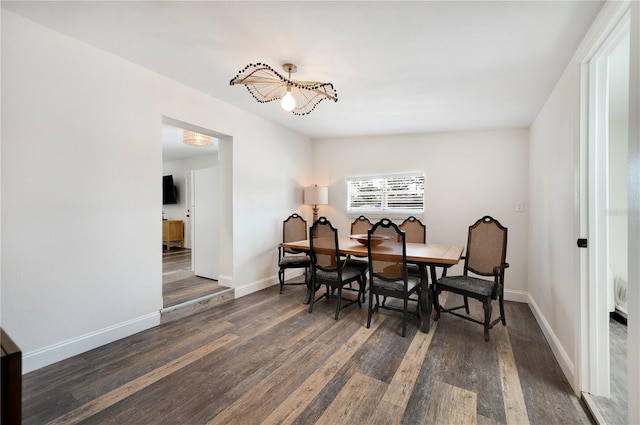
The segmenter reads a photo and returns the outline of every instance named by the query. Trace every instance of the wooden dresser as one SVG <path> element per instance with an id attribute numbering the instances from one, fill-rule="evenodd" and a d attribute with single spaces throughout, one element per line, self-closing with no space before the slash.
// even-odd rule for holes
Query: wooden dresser
<path id="1" fill-rule="evenodd" d="M 170 245 L 172 241 L 180 241 L 180 247 L 184 249 L 184 239 L 183 220 L 163 220 L 163 244 L 167 244 L 166 245 L 168 253 L 170 250 Z"/>

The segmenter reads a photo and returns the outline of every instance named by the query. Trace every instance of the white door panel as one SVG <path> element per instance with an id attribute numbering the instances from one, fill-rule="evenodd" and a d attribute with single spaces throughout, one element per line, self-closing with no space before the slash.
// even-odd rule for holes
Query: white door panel
<path id="1" fill-rule="evenodd" d="M 219 232 L 219 177 L 217 168 L 211 168 L 193 171 L 193 208 L 191 212 L 193 231 L 193 248 L 192 255 L 195 275 L 217 280 L 219 276 L 219 243 L 220 239 Z"/>

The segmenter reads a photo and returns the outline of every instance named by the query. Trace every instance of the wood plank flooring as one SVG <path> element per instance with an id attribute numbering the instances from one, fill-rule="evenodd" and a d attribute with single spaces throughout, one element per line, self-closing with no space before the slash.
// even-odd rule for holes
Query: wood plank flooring
<path id="1" fill-rule="evenodd" d="M 491 342 L 484 342 L 481 326 L 444 314 L 428 334 L 418 331 L 416 318 L 408 327 L 406 339 L 400 336 L 400 313 L 385 311 L 376 313 L 370 329 L 365 328 L 366 307 L 351 306 L 341 311 L 339 322 L 333 319 L 335 300 L 317 302 L 311 315 L 303 303 L 305 287 L 288 285 L 282 294 L 273 286 L 206 311 L 140 333 L 23 376 L 23 424 L 66 423 L 101 424 L 477 424 L 588 424 L 592 423 L 567 382 L 527 304 L 506 302 L 507 327 L 497 325 L 491 332 Z M 473 311 L 481 316 L 483 310 L 472 302 Z M 449 295 L 446 306 L 458 300 Z"/>
<path id="2" fill-rule="evenodd" d="M 170 252 L 163 251 L 163 307 L 166 308 L 175 306 L 185 302 L 193 300 L 225 290 L 227 288 L 220 286 L 216 280 L 195 276 L 191 268 L 191 250 L 185 248 L 173 247 Z"/>
<path id="3" fill-rule="evenodd" d="M 627 356 L 627 326 L 619 322 L 612 318 L 609 323 L 610 339 L 610 393 L 611 397 L 607 398 L 592 395 L 591 397 L 594 402 L 599 413 L 607 424 L 628 424 L 628 379 Z"/>

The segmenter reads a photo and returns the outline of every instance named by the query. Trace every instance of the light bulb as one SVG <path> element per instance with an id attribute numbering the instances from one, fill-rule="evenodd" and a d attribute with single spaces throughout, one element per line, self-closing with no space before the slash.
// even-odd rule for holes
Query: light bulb
<path id="1" fill-rule="evenodd" d="M 285 95 L 281 100 L 281 107 L 286 111 L 291 111 L 295 108 L 296 104 L 295 98 L 291 95 L 290 87 L 287 88 L 287 92 Z"/>

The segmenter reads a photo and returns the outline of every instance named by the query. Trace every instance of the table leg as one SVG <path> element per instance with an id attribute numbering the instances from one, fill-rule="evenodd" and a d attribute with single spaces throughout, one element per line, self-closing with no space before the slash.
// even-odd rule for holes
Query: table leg
<path id="1" fill-rule="evenodd" d="M 421 288 L 419 300 L 419 306 L 421 314 L 421 319 L 420 330 L 423 332 L 428 333 L 430 329 L 430 324 L 432 308 L 431 291 L 429 283 L 426 269 L 426 265 L 420 263 L 419 267 L 422 277 Z"/>

